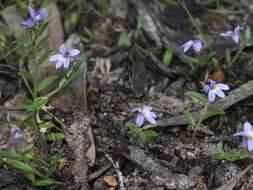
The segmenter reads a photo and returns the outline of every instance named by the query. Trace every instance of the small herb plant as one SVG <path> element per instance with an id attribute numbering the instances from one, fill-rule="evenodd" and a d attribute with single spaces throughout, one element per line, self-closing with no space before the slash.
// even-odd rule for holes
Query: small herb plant
<path id="1" fill-rule="evenodd" d="M 222 110 L 218 109 L 210 109 L 210 103 L 214 102 L 216 97 L 217 96 L 223 98 L 225 97 L 223 90 L 229 90 L 229 87 L 225 84 L 218 84 L 214 81 L 210 79 L 208 84 L 204 85 L 203 90 L 207 95 L 208 93 L 208 98 L 204 95 L 197 92 L 191 91 L 185 92 L 185 95 L 193 98 L 198 100 L 203 103 L 204 103 L 204 107 L 200 115 L 198 116 L 192 116 L 194 115 L 190 112 L 186 112 L 186 110 L 183 115 L 188 122 L 193 128 L 194 134 L 193 132 L 193 136 L 195 136 L 195 134 L 200 127 L 201 127 L 202 123 L 203 120 L 213 116 L 218 115 L 224 114 L 224 112 Z"/>
<path id="2" fill-rule="evenodd" d="M 64 89 L 74 77 L 79 70 L 81 66 L 85 61 L 85 55 L 80 55 L 80 51 L 76 49 L 68 50 L 63 43 L 59 48 L 59 53 L 52 55 L 53 50 L 44 51 L 44 46 L 46 43 L 49 36 L 46 33 L 47 28 L 50 21 L 45 21 L 47 10 L 46 8 L 41 8 L 37 13 L 32 6 L 28 6 L 29 17 L 20 24 L 27 29 L 26 30 L 25 35 L 20 39 L 21 48 L 20 53 L 23 57 L 24 62 L 21 62 L 19 74 L 28 92 L 27 96 L 20 103 L 25 106 L 29 115 L 25 120 L 14 123 L 21 125 L 29 124 L 33 126 L 43 151 L 47 152 L 47 141 L 54 141 L 65 138 L 63 132 L 52 132 L 51 129 L 55 128 L 55 124 L 51 121 L 42 121 L 40 118 L 40 112 L 44 112 L 55 119 L 57 119 L 50 111 L 50 107 L 48 104 L 55 94 Z M 63 157 L 62 151 L 53 156 L 44 153 L 39 155 L 34 154 L 35 147 L 31 144 L 25 148 L 20 150 L 15 150 L 13 149 L 20 141 L 22 137 L 22 130 L 18 127 L 12 127 L 10 136 L 8 140 L 11 148 L 0 149 L 0 157 L 1 163 L 11 166 L 22 171 L 25 177 L 31 181 L 34 186 L 43 186 L 62 183 L 52 178 L 57 166 L 57 161 Z M 55 62 L 56 73 L 42 78 L 38 75 L 44 67 L 42 67 L 47 61 L 51 62 Z M 59 81 L 57 86 L 46 94 L 42 92 L 55 81 Z M 24 63 L 28 61 L 31 63 L 29 69 Z"/>
<path id="3" fill-rule="evenodd" d="M 152 110 L 153 108 L 149 106 L 143 106 L 145 107 L 141 107 L 133 109 L 132 112 L 138 112 L 137 115 L 135 122 L 136 123 L 127 123 L 127 125 L 129 129 L 132 134 L 140 143 L 144 143 L 146 140 L 151 139 L 157 136 L 159 134 L 152 130 L 146 130 L 144 131 L 140 128 L 143 126 L 145 119 L 150 123 L 152 124 L 156 124 L 156 120 L 154 120 L 158 117 L 156 115 Z"/>

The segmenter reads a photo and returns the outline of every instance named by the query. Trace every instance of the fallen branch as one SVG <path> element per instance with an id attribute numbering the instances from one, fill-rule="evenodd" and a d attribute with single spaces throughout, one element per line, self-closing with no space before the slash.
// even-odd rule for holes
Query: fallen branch
<path id="1" fill-rule="evenodd" d="M 137 146 L 131 145 L 121 136 L 120 135 L 118 141 L 113 144 L 114 148 L 115 148 L 126 158 L 140 167 L 144 170 L 151 175 L 151 179 L 155 184 L 160 186 L 164 186 L 168 189 L 189 189 L 189 188 L 194 186 L 195 184 L 189 177 L 183 174 L 173 174 L 167 167 L 160 165 L 159 160 L 152 156 L 147 152 L 146 152 Z"/>
<path id="2" fill-rule="evenodd" d="M 220 109 L 224 110 L 237 103 L 253 95 L 253 80 L 230 92 L 229 95 L 222 99 L 217 100 L 217 101 L 210 106 L 210 109 Z M 152 128 L 158 126 L 164 127 L 169 126 L 182 125 L 186 125 L 188 124 L 187 120 L 185 120 L 184 116 L 180 115 L 181 116 L 171 117 L 172 118 L 159 119 L 156 125 L 152 125 L 148 128 Z M 196 117 L 200 115 L 201 111 L 197 111 L 199 112 L 194 112 L 193 115 L 194 116 Z"/>
<path id="3" fill-rule="evenodd" d="M 226 184 L 221 186 L 222 187 L 220 187 L 215 190 L 232 190 L 236 185 L 239 180 L 246 174 L 248 170 L 252 168 L 252 164 L 250 165 L 245 169 L 241 172 L 240 173 L 239 175 L 233 178 L 227 183 Z"/>
<path id="4" fill-rule="evenodd" d="M 106 158 L 111 162 L 117 174 L 120 188 L 120 190 L 125 190 L 124 184 L 124 180 L 122 172 L 120 170 L 119 164 L 118 162 L 114 162 L 112 158 L 112 157 L 105 153 Z"/>

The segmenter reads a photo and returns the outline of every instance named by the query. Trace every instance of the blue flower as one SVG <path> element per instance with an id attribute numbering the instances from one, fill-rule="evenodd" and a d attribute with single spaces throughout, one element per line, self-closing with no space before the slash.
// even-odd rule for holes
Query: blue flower
<path id="1" fill-rule="evenodd" d="M 233 30 L 235 31 L 229 31 L 222 33 L 220 33 L 220 36 L 225 37 L 231 37 L 233 41 L 237 44 L 240 42 L 240 30 L 241 30 L 243 29 L 239 26 L 238 26 Z"/>
<path id="2" fill-rule="evenodd" d="M 46 8 L 43 8 L 39 10 L 40 11 L 36 13 L 32 6 L 29 5 L 28 7 L 28 11 L 30 16 L 31 17 L 27 19 L 22 22 L 22 25 L 25 26 L 29 27 L 33 26 L 36 22 L 43 20 L 46 15 Z"/>
<path id="3" fill-rule="evenodd" d="M 207 84 L 203 87 L 203 91 L 207 94 L 208 94 L 208 98 L 210 102 L 213 102 L 215 99 L 216 95 L 222 98 L 226 97 L 225 96 L 224 92 L 222 91 L 225 90 L 229 90 L 229 86 L 225 84 L 219 83 L 218 85 L 214 80 L 210 80 L 210 79 L 208 80 L 209 84 Z"/>
<path id="4" fill-rule="evenodd" d="M 198 53 L 200 52 L 202 48 L 202 44 L 201 40 L 197 40 L 199 39 L 195 40 L 191 40 L 185 43 L 181 46 L 181 50 L 182 48 L 184 53 L 186 52 L 192 47 L 195 52 Z"/>
<path id="5" fill-rule="evenodd" d="M 152 124 L 156 124 L 156 122 L 155 118 L 157 118 L 156 114 L 150 110 L 152 110 L 152 107 L 148 106 L 144 106 L 143 108 L 136 108 L 132 110 L 133 112 L 138 111 L 138 116 L 137 114 L 136 120 L 135 122 L 138 127 L 141 127 L 143 125 L 144 121 L 144 119 L 145 119 L 151 123 Z"/>
<path id="6" fill-rule="evenodd" d="M 244 137 L 243 142 L 246 147 L 247 147 L 248 151 L 252 151 L 253 149 L 253 132 L 252 127 L 250 123 L 246 121 L 244 124 L 244 130 L 236 133 L 232 136 L 242 136 Z"/>
<path id="7" fill-rule="evenodd" d="M 56 62 L 56 69 L 60 68 L 62 65 L 64 68 L 68 68 L 71 60 L 77 56 L 80 52 L 80 51 L 76 49 L 68 50 L 66 48 L 64 44 L 60 45 L 59 51 L 60 53 L 54 55 L 49 58 L 49 61 L 52 62 Z"/>

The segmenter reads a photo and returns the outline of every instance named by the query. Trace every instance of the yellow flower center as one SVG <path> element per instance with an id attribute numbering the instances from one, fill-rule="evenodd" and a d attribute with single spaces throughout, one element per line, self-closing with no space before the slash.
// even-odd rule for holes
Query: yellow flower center
<path id="1" fill-rule="evenodd" d="M 246 135 L 248 139 L 253 139 L 253 133 L 249 134 Z"/>

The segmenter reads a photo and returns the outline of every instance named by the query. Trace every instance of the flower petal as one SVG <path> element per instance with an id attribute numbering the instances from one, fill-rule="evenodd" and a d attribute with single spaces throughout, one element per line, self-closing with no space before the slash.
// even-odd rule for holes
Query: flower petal
<path id="1" fill-rule="evenodd" d="M 193 43 L 193 48 L 195 52 L 200 52 L 202 48 L 202 44 L 201 40 L 195 40 Z"/>
<path id="2" fill-rule="evenodd" d="M 215 92 L 217 96 L 220 96 L 218 97 L 224 98 L 225 96 L 224 92 L 222 90 L 218 89 L 217 89 Z"/>
<path id="3" fill-rule="evenodd" d="M 29 27 L 33 25 L 34 24 L 34 20 L 31 18 L 29 18 L 25 20 L 20 24 L 23 26 L 28 26 Z"/>
<path id="4" fill-rule="evenodd" d="M 149 114 L 151 117 L 156 118 L 157 118 L 157 115 L 153 112 L 150 111 Z"/>
<path id="5" fill-rule="evenodd" d="M 56 54 L 51 56 L 50 55 L 49 60 L 50 62 L 54 62 L 60 60 L 58 59 L 62 58 L 62 54 Z"/>
<path id="6" fill-rule="evenodd" d="M 135 111 L 141 112 L 141 108 L 135 108 L 130 111 L 132 112 L 137 112 Z"/>
<path id="7" fill-rule="evenodd" d="M 28 7 L 28 11 L 31 17 L 34 18 L 35 16 L 35 11 L 32 6 L 29 5 Z"/>
<path id="8" fill-rule="evenodd" d="M 39 14 L 36 14 L 35 19 L 37 21 L 39 21 L 43 19 L 46 15 L 46 8 L 44 8 L 40 9 L 41 10 L 37 13 Z"/>
<path id="9" fill-rule="evenodd" d="M 61 44 L 59 50 L 60 53 L 62 54 L 66 54 L 66 49 L 64 44 Z"/>
<path id="10" fill-rule="evenodd" d="M 233 41 L 237 44 L 239 43 L 239 34 L 237 33 L 233 33 L 232 36 L 231 36 Z"/>
<path id="11" fill-rule="evenodd" d="M 188 51 L 191 47 L 193 45 L 193 41 L 191 40 L 187 42 L 182 45 L 181 48 L 182 48 L 184 53 Z"/>
<path id="12" fill-rule="evenodd" d="M 70 50 L 69 49 L 68 54 L 70 57 L 74 57 L 78 55 L 79 53 L 80 55 L 80 51 L 77 49 L 72 49 L 74 50 Z"/>
<path id="13" fill-rule="evenodd" d="M 68 57 L 64 60 L 64 68 L 68 68 L 69 66 L 70 61 Z"/>
<path id="14" fill-rule="evenodd" d="M 225 84 L 223 84 L 219 83 L 221 84 L 216 84 L 217 87 L 222 90 L 229 90 L 229 86 Z"/>
<path id="15" fill-rule="evenodd" d="M 247 139 L 247 146 L 249 151 L 252 151 L 253 149 L 253 139 Z"/>
<path id="16" fill-rule="evenodd" d="M 247 133 L 252 132 L 252 125 L 247 121 L 245 122 L 243 128 L 244 126 L 244 131 Z"/>
<path id="17" fill-rule="evenodd" d="M 64 64 L 64 60 L 63 59 L 59 59 L 56 64 L 56 69 L 58 69 Z"/>
<path id="18" fill-rule="evenodd" d="M 152 117 L 151 116 L 147 116 L 146 118 L 150 123 L 155 124 L 156 124 L 156 120 Z"/>
<path id="19" fill-rule="evenodd" d="M 153 109 L 151 106 L 144 106 L 143 109 L 143 111 L 149 111 Z"/>
<path id="20" fill-rule="evenodd" d="M 208 93 L 211 88 L 209 85 L 204 85 L 203 90 L 205 93 Z"/>
<path id="21" fill-rule="evenodd" d="M 144 116 L 143 116 L 140 114 L 138 114 L 136 120 L 136 125 L 139 127 L 143 125 L 144 121 Z"/>
<path id="22" fill-rule="evenodd" d="M 226 31 L 228 32 L 220 33 L 220 36 L 225 37 L 232 37 L 233 33 L 232 31 Z"/>
<path id="23" fill-rule="evenodd" d="M 238 132 L 232 135 L 235 136 L 245 136 L 246 135 L 245 131 L 242 131 Z"/>
<path id="24" fill-rule="evenodd" d="M 241 30 L 243 29 L 239 26 L 236 26 L 234 30 L 234 34 L 235 33 L 239 35 L 240 31 Z"/>
<path id="25" fill-rule="evenodd" d="M 208 94 L 208 98 L 210 102 L 213 102 L 215 100 L 215 96 L 216 96 L 214 92 L 211 90 L 209 90 Z"/>

